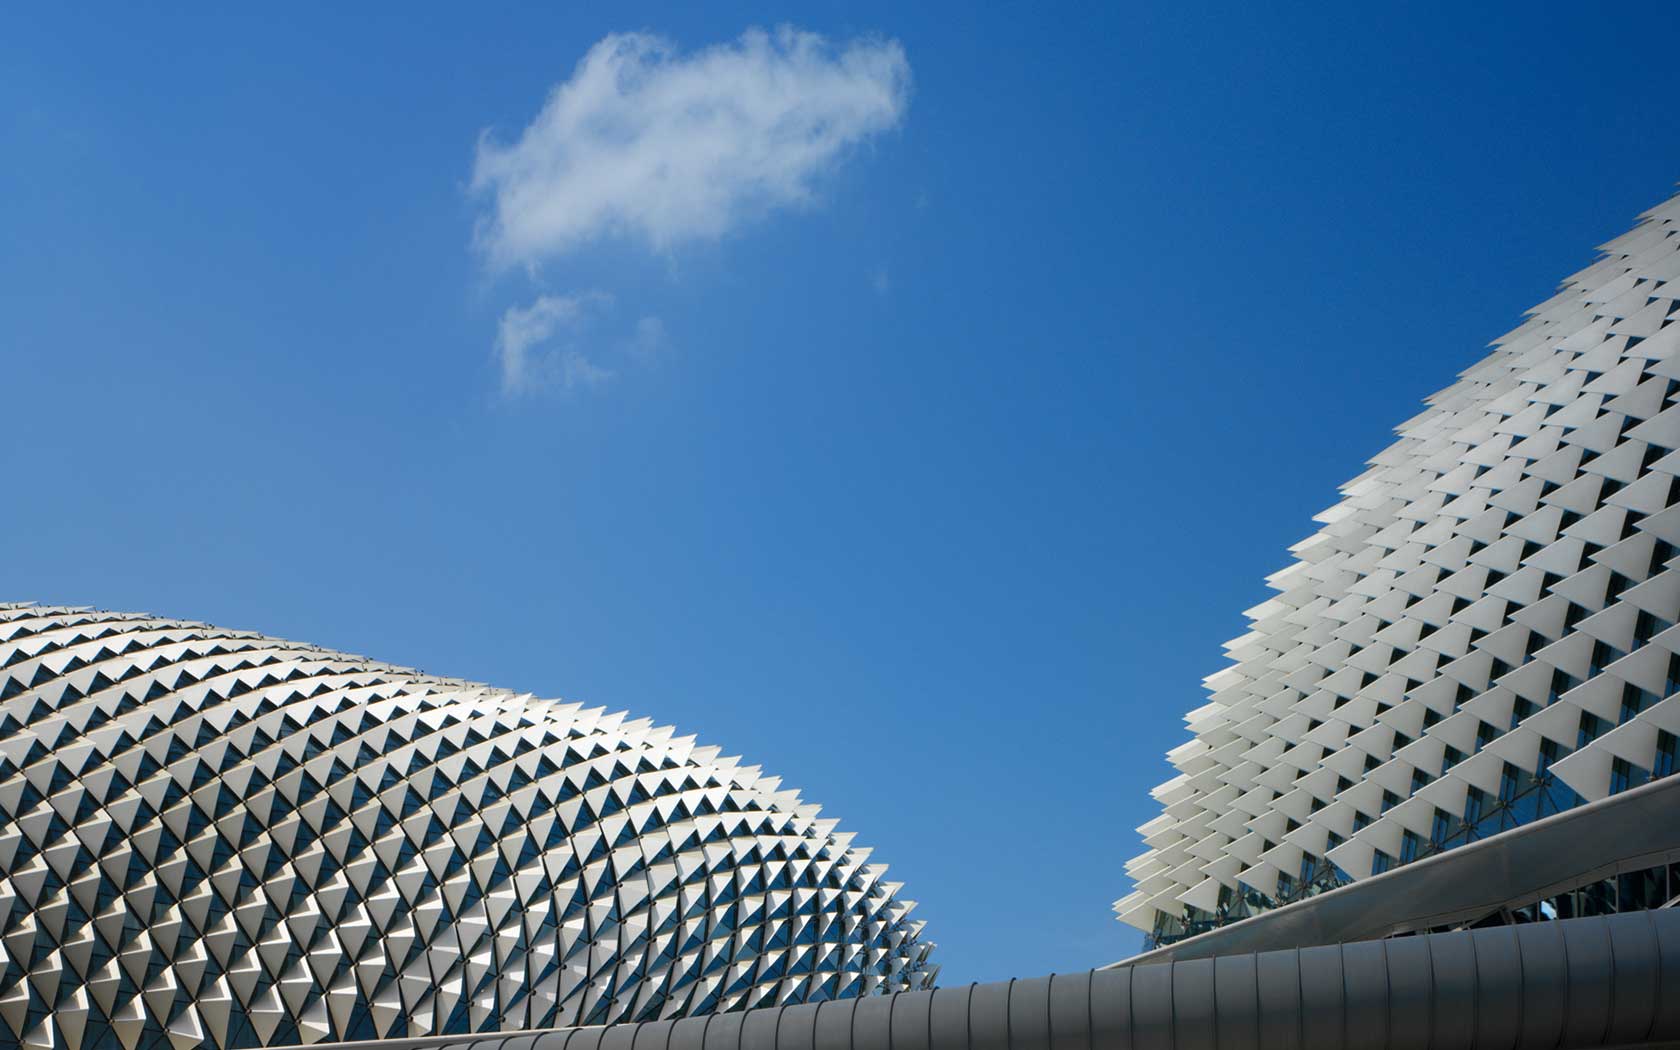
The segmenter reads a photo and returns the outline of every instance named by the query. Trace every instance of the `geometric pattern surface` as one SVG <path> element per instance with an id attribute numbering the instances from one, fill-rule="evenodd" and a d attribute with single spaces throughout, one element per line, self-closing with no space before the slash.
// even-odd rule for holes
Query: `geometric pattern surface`
<path id="1" fill-rule="evenodd" d="M 1247 612 L 1249 631 L 1225 645 L 1230 664 L 1207 679 L 1208 701 L 1186 717 L 1191 739 L 1167 755 L 1177 774 L 1153 791 L 1163 812 L 1139 829 L 1148 851 L 1126 865 L 1135 890 L 1114 905 L 1119 917 L 1165 941 L 1244 917 L 1673 772 L 1680 725 L 1680 374 L 1680 197 L 1647 212 L 1633 230 L 1603 246 L 1599 261 L 1574 275 L 1416 416 L 1316 520 L 1319 531 L 1292 547 L 1293 561 L 1266 581 L 1275 594 Z"/>
<path id="2" fill-rule="evenodd" d="M 178 620 L 68 608 L 0 604 L 0 1045 L 85 1048 L 242 1047 L 619 1022 L 920 988 L 933 983 L 920 924 L 863 850 L 776 779 L 649 721 L 429 675 L 319 648 Z"/>

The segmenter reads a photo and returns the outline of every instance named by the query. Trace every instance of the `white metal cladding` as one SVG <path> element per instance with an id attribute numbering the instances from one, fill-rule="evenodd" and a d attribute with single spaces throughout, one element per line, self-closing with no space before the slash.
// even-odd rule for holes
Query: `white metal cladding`
<path id="1" fill-rule="evenodd" d="M 912 907 L 836 826 L 772 777 L 642 719 L 432 676 L 314 647 L 183 621 L 79 609 L 2 605 L 0 625 L 0 1044 L 36 1047 L 233 1047 L 617 1022 L 929 987 L 934 976 Z"/>
<path id="2" fill-rule="evenodd" d="M 1136 889 L 1114 905 L 1121 919 L 1147 930 L 1190 907 L 1209 914 L 1244 885 L 1269 898 L 1317 857 L 1355 881 L 1404 856 L 1408 834 L 1427 843 L 1439 815 L 1462 820 L 1468 800 L 1495 799 L 1510 766 L 1532 775 L 1554 756 L 1553 775 L 1588 801 L 1603 798 L 1626 778 L 1666 773 L 1680 719 L 1672 661 L 1680 645 L 1680 574 L 1673 561 L 1680 539 L 1675 477 L 1680 474 L 1680 197 L 1647 212 L 1632 231 L 1603 246 L 1600 260 L 1578 273 L 1397 432 L 1400 438 L 1341 489 L 1342 501 L 1315 517 L 1321 529 L 1292 548 L 1295 561 L 1266 581 L 1277 594 L 1249 611 L 1250 631 L 1225 645 L 1232 664 L 1205 680 L 1211 698 L 1186 718 L 1193 739 L 1168 754 L 1178 774 L 1153 791 L 1164 812 L 1139 829 L 1149 850 L 1126 866 Z"/>

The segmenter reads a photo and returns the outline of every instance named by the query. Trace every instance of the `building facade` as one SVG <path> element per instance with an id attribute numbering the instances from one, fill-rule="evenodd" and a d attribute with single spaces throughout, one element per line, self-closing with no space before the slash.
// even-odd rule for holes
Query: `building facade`
<path id="1" fill-rule="evenodd" d="M 636 1021 L 922 988 L 934 979 L 919 922 L 867 853 L 776 778 L 649 721 L 424 674 L 350 655 L 194 622 L 58 607 L 0 606 L 0 1048 L 233 1048 Z"/>
<path id="2" fill-rule="evenodd" d="M 1294 560 L 1266 580 L 1274 594 L 1247 612 L 1249 631 L 1225 645 L 1230 664 L 1207 679 L 1208 701 L 1187 716 L 1190 739 L 1167 755 L 1176 775 L 1153 791 L 1162 814 L 1139 829 L 1148 850 L 1127 865 L 1135 889 L 1114 907 L 1162 946 L 1609 798 L 1674 773 L 1680 742 L 1680 486 L 1680 204 L 1680 197 L 1651 210 L 1467 370 L 1398 429 L 1398 439 L 1341 489 L 1341 500 L 1315 517 L 1320 529 L 1290 549 Z M 1680 892 L 1658 857 L 1637 886 L 1591 870 L 1604 858 L 1582 857 L 1581 891 L 1504 904 L 1538 918 L 1658 906 Z"/>

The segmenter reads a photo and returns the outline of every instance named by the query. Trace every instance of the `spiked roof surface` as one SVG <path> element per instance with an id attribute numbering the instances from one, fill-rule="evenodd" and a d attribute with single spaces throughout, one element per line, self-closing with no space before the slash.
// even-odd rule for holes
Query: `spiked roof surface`
<path id="1" fill-rule="evenodd" d="M 1211 697 L 1185 719 L 1193 738 L 1168 754 L 1177 775 L 1153 791 L 1164 812 L 1139 829 L 1149 850 L 1126 866 L 1136 889 L 1114 905 L 1121 919 L 1149 931 L 1165 920 L 1217 923 L 1341 881 L 1360 879 L 1417 854 L 1496 832 L 1544 811 L 1515 803 L 1514 792 L 1557 785 L 1556 795 L 1592 800 L 1672 768 L 1679 731 L 1680 571 L 1673 562 L 1680 539 L 1680 314 L 1680 197 L 1647 212 L 1633 230 L 1603 246 L 1600 260 L 1573 276 L 1414 418 L 1316 520 L 1320 530 L 1291 548 L 1295 560 L 1267 580 L 1275 595 L 1246 613 L 1251 629 L 1225 646 L 1230 665 L 1205 680 Z"/>
<path id="2" fill-rule="evenodd" d="M 610 1022 L 923 987 L 935 976 L 910 907 L 850 838 L 774 778 L 648 721 L 424 674 L 322 649 L 186 621 L 67 608 L 0 605 L 0 1044 L 40 1047 L 233 1047 Z"/>

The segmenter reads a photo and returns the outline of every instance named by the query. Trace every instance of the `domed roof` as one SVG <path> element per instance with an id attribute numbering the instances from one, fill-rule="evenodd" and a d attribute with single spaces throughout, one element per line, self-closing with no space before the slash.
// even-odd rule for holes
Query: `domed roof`
<path id="1" fill-rule="evenodd" d="M 924 987 L 935 975 L 911 908 L 850 838 L 774 778 L 645 720 L 444 678 L 257 634 L 135 614 L 11 605 L 0 609 L 0 1043 L 71 1047 L 235 1047 L 614 1022 Z"/>
<path id="2" fill-rule="evenodd" d="M 1647 212 L 1635 229 L 1603 246 L 1602 258 L 1578 273 L 1398 430 L 1398 439 L 1341 489 L 1341 501 L 1314 517 L 1321 529 L 1291 548 L 1295 560 L 1266 580 L 1276 594 L 1248 611 L 1249 631 L 1225 646 L 1231 664 L 1206 679 L 1209 701 L 1186 716 L 1192 738 L 1168 754 L 1177 775 L 1154 790 L 1164 812 L 1139 829 L 1149 850 L 1127 865 L 1136 890 L 1115 904 L 1121 918 L 1159 936 L 1181 936 L 1389 869 L 1672 772 L 1680 726 L 1680 483 L 1680 197 Z"/>

